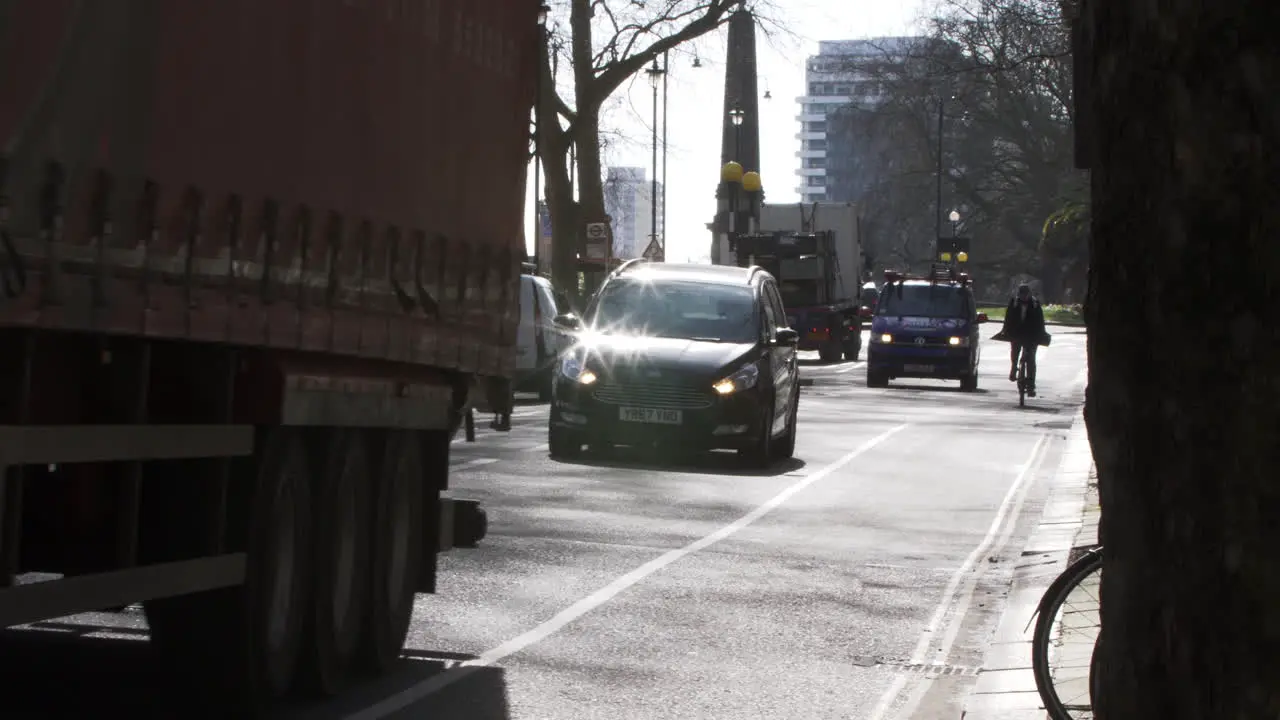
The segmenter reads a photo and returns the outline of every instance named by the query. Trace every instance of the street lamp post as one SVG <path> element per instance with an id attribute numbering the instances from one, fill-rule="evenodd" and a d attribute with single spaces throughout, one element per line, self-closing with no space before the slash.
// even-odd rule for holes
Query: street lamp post
<path id="1" fill-rule="evenodd" d="M 937 246 L 941 239 L 942 223 L 943 169 L 943 141 L 945 110 L 947 99 L 955 100 L 954 96 L 947 98 L 939 98 L 938 103 L 937 132 L 936 150 L 937 154 L 936 183 L 935 226 L 934 257 L 937 257 L 938 250 Z"/>
<path id="2" fill-rule="evenodd" d="M 728 112 L 735 130 L 734 137 L 734 157 L 740 157 L 740 144 L 741 128 L 745 119 L 745 113 L 741 108 L 736 106 Z"/>
<path id="3" fill-rule="evenodd" d="M 748 171 L 743 176 L 741 185 L 747 196 L 747 232 L 756 232 L 752 222 L 756 217 L 757 209 L 762 193 L 762 179 L 758 171 Z"/>
<path id="4" fill-rule="evenodd" d="M 952 224 L 953 230 L 952 239 L 949 249 L 945 250 L 939 248 L 939 252 L 935 254 L 935 258 L 940 260 L 945 263 L 951 263 L 953 259 L 953 253 L 957 250 L 958 224 L 961 218 L 960 213 L 953 209 L 947 217 Z M 939 233 L 938 242 L 942 239 Z"/>
<path id="5" fill-rule="evenodd" d="M 665 234 L 667 214 L 667 205 L 666 201 L 667 193 L 668 141 L 668 84 L 669 52 L 664 50 L 663 57 L 662 94 L 662 148 L 661 207 L 661 222 L 664 250 L 665 254 Z"/>
<path id="6" fill-rule="evenodd" d="M 660 200 L 658 187 L 659 179 L 658 153 L 659 147 L 658 128 L 659 90 L 665 83 L 666 68 L 659 66 L 658 60 L 655 56 L 651 68 L 645 71 L 649 77 L 653 92 L 652 149 L 651 209 L 651 242 L 661 245 L 658 241 L 658 204 Z"/>
<path id="7" fill-rule="evenodd" d="M 539 64 L 535 79 L 534 120 L 534 137 L 533 216 L 532 222 L 533 262 L 540 272 L 541 238 L 541 205 L 540 201 L 541 159 L 540 127 L 539 122 L 543 105 L 542 100 L 542 74 L 541 57 L 547 50 L 547 32 L 546 28 L 550 7 L 545 4 L 540 4 L 537 17 L 540 47 Z"/>
<path id="8" fill-rule="evenodd" d="M 722 166 L 721 173 L 721 181 L 727 194 L 728 206 L 726 231 L 732 248 L 735 244 L 741 229 L 739 225 L 740 216 L 739 203 L 739 193 L 744 190 L 749 175 L 754 177 L 749 182 L 759 183 L 758 173 L 747 173 L 739 162 L 731 159 Z M 745 119 L 745 112 L 736 105 L 727 113 L 734 128 L 734 141 L 733 156 L 738 158 L 740 151 L 741 128 Z"/>
<path id="9" fill-rule="evenodd" d="M 746 174 L 741 164 L 731 160 L 723 165 L 721 169 L 721 180 L 724 184 L 728 193 L 728 213 L 726 230 L 731 242 L 737 239 L 738 229 L 737 225 L 738 215 L 738 193 Z"/>

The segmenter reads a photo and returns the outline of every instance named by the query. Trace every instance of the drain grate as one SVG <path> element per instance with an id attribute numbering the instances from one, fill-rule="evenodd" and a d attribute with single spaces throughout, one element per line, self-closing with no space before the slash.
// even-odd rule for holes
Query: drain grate
<path id="1" fill-rule="evenodd" d="M 952 676 L 973 677 L 979 675 L 982 667 L 949 664 L 929 663 L 909 663 L 905 661 L 886 659 L 878 659 L 876 664 L 893 668 L 900 671 L 915 674 L 935 676 Z"/>

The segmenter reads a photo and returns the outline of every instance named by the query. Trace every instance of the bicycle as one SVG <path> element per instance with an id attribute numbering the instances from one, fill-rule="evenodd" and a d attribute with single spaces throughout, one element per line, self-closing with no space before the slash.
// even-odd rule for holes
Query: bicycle
<path id="1" fill-rule="evenodd" d="M 1029 358 L 1025 347 L 1023 347 L 1019 354 L 1019 359 L 1016 377 L 1016 381 L 1019 397 L 1019 408 L 1025 408 L 1026 399 L 1029 387 L 1028 378 L 1027 379 Z M 1020 342 L 1006 336 L 1003 330 L 993 335 L 992 340 L 1011 343 Z"/>
<path id="2" fill-rule="evenodd" d="M 1032 643 L 1032 667 L 1037 690 L 1051 720 L 1084 720 L 1093 718 L 1091 698 L 1096 691 L 1098 652 L 1099 604 L 1097 592 L 1103 566 L 1103 546 L 1096 545 L 1089 548 L 1060 574 L 1045 592 L 1037 608 Z M 1070 602 L 1073 591 L 1083 590 L 1086 600 L 1078 606 Z M 1064 659 L 1066 664 L 1056 672 L 1050 666 L 1051 659 Z"/>

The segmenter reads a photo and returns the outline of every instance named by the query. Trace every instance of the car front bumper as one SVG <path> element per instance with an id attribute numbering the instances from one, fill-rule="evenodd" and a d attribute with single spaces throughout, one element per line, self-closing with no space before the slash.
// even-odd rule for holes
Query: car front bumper
<path id="1" fill-rule="evenodd" d="M 914 378 L 958 379 L 976 371 L 977 365 L 972 349 L 965 347 L 934 347 L 918 348 L 904 345 L 890 346 L 874 342 L 867 352 L 867 372 L 886 375 L 891 378 L 909 377 Z"/>
<path id="2" fill-rule="evenodd" d="M 558 376 L 550 414 L 550 425 L 563 432 L 571 433 L 584 443 L 611 443 L 619 445 L 643 445 L 656 444 L 693 450 L 744 449 L 758 444 L 765 415 L 759 386 L 723 397 L 708 388 L 704 390 L 683 388 L 677 392 L 670 388 L 622 387 L 610 384 L 583 386 Z M 669 422 L 627 420 L 623 417 L 636 415 L 624 409 L 661 410 Z M 678 422 L 670 422 L 672 411 L 678 412 Z"/>

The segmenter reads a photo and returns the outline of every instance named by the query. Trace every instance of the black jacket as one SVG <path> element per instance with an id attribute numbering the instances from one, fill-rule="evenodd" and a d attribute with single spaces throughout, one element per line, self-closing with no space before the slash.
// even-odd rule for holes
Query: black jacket
<path id="1" fill-rule="evenodd" d="M 1031 298 L 1024 317 L 1016 297 L 1011 300 L 1006 312 L 1001 334 L 1011 340 L 1041 344 L 1046 333 L 1045 321 L 1042 307 L 1038 299 Z"/>

